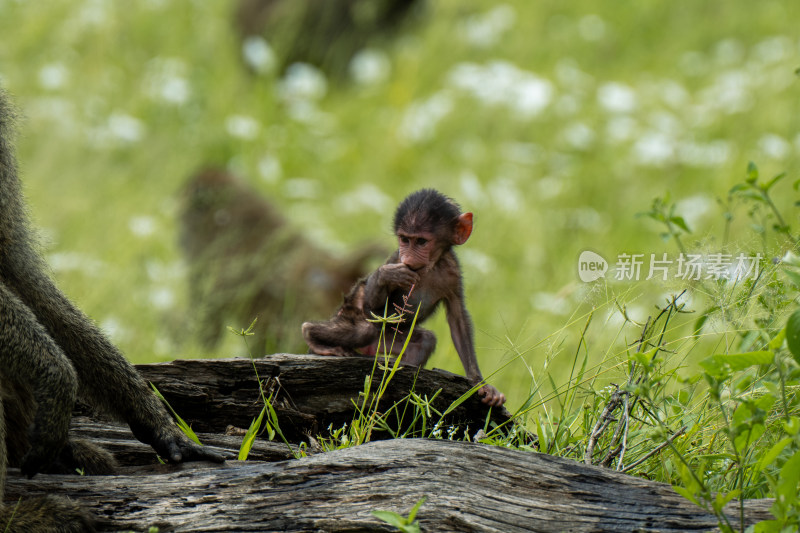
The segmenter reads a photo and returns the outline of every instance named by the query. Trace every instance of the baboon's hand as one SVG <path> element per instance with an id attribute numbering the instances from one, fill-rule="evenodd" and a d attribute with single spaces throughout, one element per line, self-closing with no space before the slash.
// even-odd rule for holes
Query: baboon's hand
<path id="1" fill-rule="evenodd" d="M 482 397 L 482 402 L 492 407 L 500 407 L 505 403 L 506 399 L 504 394 L 499 391 L 493 386 L 486 384 L 478 390 L 478 395 Z"/>
<path id="2" fill-rule="evenodd" d="M 141 441 L 151 445 L 162 458 L 173 463 L 188 461 L 201 461 L 205 460 L 220 463 L 225 461 L 226 456 L 221 453 L 197 444 L 190 439 L 176 426 L 170 421 L 168 426 L 160 428 L 144 427 L 136 427 L 134 423 L 130 425 L 135 436 Z"/>
<path id="3" fill-rule="evenodd" d="M 419 282 L 420 276 L 403 263 L 391 263 L 383 265 L 378 269 L 380 282 L 382 285 L 397 288 L 409 289 L 413 285 Z"/>
<path id="4" fill-rule="evenodd" d="M 164 452 L 159 452 L 162 457 L 166 457 L 170 462 L 199 461 L 210 461 L 220 463 L 225 461 L 226 456 L 207 447 L 198 445 L 187 437 L 182 432 L 156 443 L 152 445 L 158 452 L 159 448 L 163 448 Z"/>

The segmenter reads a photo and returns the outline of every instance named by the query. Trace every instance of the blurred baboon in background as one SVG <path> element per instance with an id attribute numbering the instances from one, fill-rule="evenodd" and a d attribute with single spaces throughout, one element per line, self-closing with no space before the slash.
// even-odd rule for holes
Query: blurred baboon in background
<path id="1" fill-rule="evenodd" d="M 387 36 L 400 27 L 416 5 L 423 3 L 418 0 L 240 0 L 235 17 L 236 26 L 243 39 L 254 36 L 264 36 L 274 50 L 280 71 L 295 62 L 309 63 L 336 77 L 344 76 L 354 54 L 376 38 Z"/>
<path id="2" fill-rule="evenodd" d="M 354 282 L 369 271 L 371 260 L 383 260 L 387 249 L 374 245 L 366 245 L 348 257 L 339 258 L 315 245 L 290 226 L 274 206 L 246 183 L 225 170 L 208 169 L 195 174 L 185 185 L 182 195 L 180 243 L 189 269 L 190 303 L 198 337 L 206 349 L 214 349 L 227 326 L 246 327 L 258 316 L 253 335 L 247 342 L 254 356 L 277 351 L 289 352 L 306 349 L 298 326 L 309 316 L 326 316 Z"/>

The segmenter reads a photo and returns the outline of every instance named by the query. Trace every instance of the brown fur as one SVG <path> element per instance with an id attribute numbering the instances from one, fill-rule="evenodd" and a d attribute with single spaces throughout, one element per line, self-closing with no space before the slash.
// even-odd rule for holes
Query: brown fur
<path id="1" fill-rule="evenodd" d="M 115 468 L 113 458 L 97 445 L 69 438 L 68 430 L 73 406 L 79 395 L 92 406 L 127 422 L 138 439 L 152 445 L 161 456 L 170 461 L 198 459 L 223 460 L 221 456 L 196 446 L 182 434 L 160 402 L 134 368 L 100 331 L 54 284 L 48 276 L 33 243 L 22 198 L 11 139 L 12 111 L 5 94 L 0 90 L 0 318 L 0 416 L 0 449 L 0 495 L 2 491 L 7 464 L 19 466 L 23 474 L 32 476 L 41 471 L 107 473 Z M 54 496 L 23 501 L 18 505 L 0 504 L 0 528 L 16 532 L 91 531 L 92 518 L 74 503 Z"/>
<path id="2" fill-rule="evenodd" d="M 318 354 L 343 356 L 360 354 L 369 355 L 386 352 L 399 355 L 404 345 L 413 316 L 417 313 L 417 321 L 402 358 L 404 363 L 420 366 L 426 365 L 436 346 L 435 334 L 419 326 L 443 303 L 452 338 L 468 378 L 475 384 L 483 382 L 474 347 L 472 322 L 465 304 L 460 266 L 452 247 L 466 242 L 472 232 L 472 213 L 462 213 L 454 201 L 431 189 L 424 189 L 410 195 L 399 205 L 395 214 L 394 229 L 398 239 L 398 250 L 377 270 L 353 287 L 335 316 L 327 322 L 305 322 L 301 330 L 311 351 Z M 367 321 L 374 315 L 384 316 L 384 311 L 390 315 L 401 310 L 405 313 L 403 324 L 396 328 L 387 325 L 384 338 L 380 338 L 381 327 Z M 484 402 L 494 406 L 501 406 L 506 398 L 491 385 L 486 384 L 478 391 Z"/>

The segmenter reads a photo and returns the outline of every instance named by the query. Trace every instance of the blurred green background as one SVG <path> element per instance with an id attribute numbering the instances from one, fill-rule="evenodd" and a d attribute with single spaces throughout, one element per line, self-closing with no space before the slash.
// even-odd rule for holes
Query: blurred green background
<path id="1" fill-rule="evenodd" d="M 58 285 L 105 329 L 133 362 L 244 354 L 243 342 L 232 334 L 215 353 L 204 353 L 189 334 L 185 270 L 176 242 L 177 191 L 192 172 L 209 163 L 226 165 L 277 204 L 290 219 L 320 245 L 342 253 L 365 239 L 393 243 L 389 224 L 395 203 L 417 187 L 436 187 L 475 213 L 475 232 L 460 250 L 481 368 L 508 397 L 512 407 L 522 403 L 543 368 L 569 371 L 588 308 L 598 308 L 595 333 L 623 343 L 637 338 L 638 327 L 623 324 L 614 299 L 625 305 L 631 317 L 642 322 L 667 293 L 681 289 L 679 282 L 582 283 L 577 276 L 577 258 L 583 250 L 594 250 L 612 263 L 620 253 L 677 254 L 674 243 L 660 240 L 658 226 L 634 215 L 649 209 L 653 198 L 669 192 L 693 232 L 689 241 L 712 247 L 723 231 L 721 200 L 733 184 L 743 179 L 748 161 L 755 161 L 765 176 L 787 171 L 792 182 L 800 177 L 800 77 L 799 3 L 779 0 L 605 2 L 432 0 L 399 34 L 371 45 L 352 66 L 352 80 L 332 83 L 315 70 L 294 69 L 290 75 L 248 73 L 234 28 L 232 2 L 145 0 L 129 4 L 107 0 L 36 2 L 0 0 L 0 81 L 20 109 L 18 156 L 31 212 Z M 429 365 L 463 373 L 442 315 L 432 323 L 440 344 Z M 780 199 L 790 210 L 796 194 L 789 185 Z M 744 240 L 741 251 L 750 252 L 754 242 Z"/>

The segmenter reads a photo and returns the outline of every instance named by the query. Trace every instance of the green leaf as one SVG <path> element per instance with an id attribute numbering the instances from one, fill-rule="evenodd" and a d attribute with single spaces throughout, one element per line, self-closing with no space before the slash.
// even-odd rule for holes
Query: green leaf
<path id="1" fill-rule="evenodd" d="M 735 448 L 741 455 L 756 441 L 764 434 L 766 428 L 763 424 L 757 423 L 753 423 L 738 435 L 733 442 Z"/>
<path id="2" fill-rule="evenodd" d="M 780 233 L 789 233 L 790 229 L 790 226 L 786 224 L 782 224 L 774 223 L 772 226 L 773 230 Z"/>
<path id="3" fill-rule="evenodd" d="M 678 463 L 678 472 L 681 480 L 689 492 L 695 495 L 704 494 L 705 490 L 703 484 L 703 471 L 704 465 L 700 465 L 696 470 L 694 470 L 682 463 Z"/>
<path id="4" fill-rule="evenodd" d="M 279 422 L 276 411 L 275 412 L 274 408 L 271 403 L 272 396 L 271 394 L 269 399 L 264 399 L 265 409 L 267 410 L 269 422 L 275 429 L 270 431 L 270 441 L 275 437 L 275 431 L 282 433 L 280 429 Z"/>
<path id="5" fill-rule="evenodd" d="M 782 529 L 782 525 L 781 521 L 777 520 L 764 520 L 757 523 L 747 529 L 747 533 L 781 533 Z"/>
<path id="6" fill-rule="evenodd" d="M 683 217 L 679 216 L 674 216 L 670 218 L 670 222 L 678 226 L 684 231 L 687 233 L 691 233 L 691 231 L 688 226 Z"/>
<path id="7" fill-rule="evenodd" d="M 795 416 L 791 416 L 788 421 L 783 423 L 784 430 L 788 435 L 792 436 L 796 436 L 800 431 L 800 418 Z"/>
<path id="8" fill-rule="evenodd" d="M 727 493 L 718 492 L 715 496 L 714 500 L 712 505 L 715 510 L 720 511 L 724 508 L 726 504 L 739 495 L 740 491 L 738 490 L 733 490 Z"/>
<path id="9" fill-rule="evenodd" d="M 756 182 L 759 176 L 758 169 L 754 162 L 750 161 L 748 164 L 746 178 L 746 182 L 752 184 Z"/>
<path id="10" fill-rule="evenodd" d="M 426 500 L 426 497 L 423 496 L 415 505 L 409 513 L 408 518 L 408 522 L 410 523 L 414 521 L 417 513 Z"/>
<path id="11" fill-rule="evenodd" d="M 700 334 L 703 327 L 712 314 L 720 310 L 719 306 L 713 306 L 702 313 L 695 322 L 693 335 L 697 336 Z"/>
<path id="12" fill-rule="evenodd" d="M 754 403 L 755 407 L 765 412 L 769 412 L 777 399 L 777 397 L 769 394 L 765 394 L 755 399 Z"/>
<path id="13" fill-rule="evenodd" d="M 636 362 L 647 368 L 651 367 L 653 363 L 654 359 L 658 352 L 662 348 L 656 347 L 646 352 L 637 352 L 633 354 L 629 357 L 629 360 Z"/>
<path id="14" fill-rule="evenodd" d="M 159 399 L 165 404 L 176 419 L 176 423 L 183 433 L 193 441 L 202 447 L 202 444 L 196 434 L 191 428 L 177 413 L 171 406 L 164 396 L 158 390 L 155 385 L 151 382 L 150 385 Z"/>
<path id="15" fill-rule="evenodd" d="M 763 190 L 768 191 L 773 185 L 786 176 L 786 172 L 782 172 L 784 173 L 781 173 L 776 176 L 766 184 L 763 186 Z"/>
<path id="16" fill-rule="evenodd" d="M 783 328 L 770 341 L 768 345 L 769 350 L 773 351 L 777 351 L 782 346 L 784 341 L 786 337 L 786 328 Z"/>
<path id="17" fill-rule="evenodd" d="M 785 498 L 786 501 L 796 501 L 797 497 L 797 486 L 800 479 L 800 451 L 797 451 L 789 458 L 781 469 L 776 492 L 776 498 Z"/>
<path id="18" fill-rule="evenodd" d="M 541 449 L 545 450 L 549 449 L 549 440 L 542 426 L 541 421 L 539 417 L 537 417 L 536 422 L 536 427 L 538 440 L 540 448 Z"/>
<path id="19" fill-rule="evenodd" d="M 679 494 L 688 500 L 697 505 L 703 507 L 699 501 L 692 492 L 682 487 L 673 485 L 672 488 Z"/>
<path id="20" fill-rule="evenodd" d="M 237 330 L 230 326 L 226 326 L 228 330 L 235 335 L 243 337 L 253 336 L 254 334 L 253 330 L 258 319 L 257 315 L 247 329 L 243 329 Z"/>
<path id="21" fill-rule="evenodd" d="M 797 362 L 800 363 L 800 308 L 791 315 L 787 321 L 786 330 L 786 340 L 789 350 Z"/>
<path id="22" fill-rule="evenodd" d="M 262 423 L 264 415 L 266 411 L 266 406 L 262 408 L 262 409 L 258 417 L 252 421 L 243 439 L 238 455 L 238 460 L 242 461 L 246 460 L 253 445 Z"/>
<path id="23" fill-rule="evenodd" d="M 751 366 L 772 364 L 774 357 L 774 353 L 770 351 L 755 351 L 751 352 L 731 354 L 716 354 L 703 360 L 699 363 L 708 373 L 715 377 L 723 379 L 730 376 L 731 373 L 745 369 Z"/>
<path id="24" fill-rule="evenodd" d="M 792 438 L 788 437 L 781 440 L 771 447 L 769 451 L 764 454 L 758 464 L 757 470 L 762 471 L 769 465 L 773 463 L 778 456 L 785 447 L 792 442 Z"/>
<path id="25" fill-rule="evenodd" d="M 399 514 L 395 512 L 387 511 L 379 511 L 372 511 L 371 514 L 377 518 L 399 529 L 407 524 L 406 519 Z"/>
<path id="26" fill-rule="evenodd" d="M 730 189 L 729 194 L 733 194 L 741 191 L 748 190 L 749 190 L 753 187 L 749 184 L 745 183 L 740 183 L 735 185 Z"/>
<path id="27" fill-rule="evenodd" d="M 635 213 L 634 218 L 640 218 L 645 217 L 650 218 L 659 222 L 663 222 L 664 218 L 662 214 L 652 211 L 648 212 L 639 212 Z"/>

